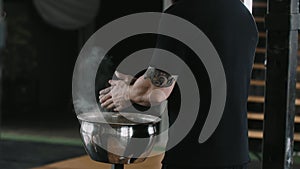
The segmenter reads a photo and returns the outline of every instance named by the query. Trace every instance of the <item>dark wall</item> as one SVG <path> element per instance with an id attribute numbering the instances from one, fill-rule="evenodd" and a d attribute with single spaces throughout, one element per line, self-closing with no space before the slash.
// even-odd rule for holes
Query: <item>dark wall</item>
<path id="1" fill-rule="evenodd" d="M 97 28 L 98 28 L 111 21 L 118 18 L 129 14 L 141 12 L 161 12 L 163 7 L 163 0 L 153 0 L 149 1 L 137 0 L 126 0 L 128 1 L 122 0 L 102 0 L 101 2 L 99 14 L 97 18 Z"/>
<path id="2" fill-rule="evenodd" d="M 71 31 L 62 30 L 54 27 L 44 22 L 35 9 L 31 1 L 15 0 L 6 0 L 4 3 L 4 8 L 7 13 L 7 27 L 8 33 L 6 45 L 2 55 L 4 67 L 3 90 L 3 119 L 4 123 L 16 118 L 24 120 L 26 119 L 38 121 L 42 123 L 46 120 L 55 119 L 55 117 L 66 118 L 75 118 L 72 108 L 71 88 L 73 68 L 79 51 L 78 46 L 78 38 L 79 30 Z M 153 11 L 162 11 L 162 0 L 145 1 L 135 0 L 126 1 L 114 0 L 102 0 L 98 17 L 96 18 L 94 30 L 96 30 L 108 22 L 125 15 L 138 12 Z"/>
<path id="3" fill-rule="evenodd" d="M 7 13 L 7 44 L 3 53 L 4 62 L 3 101 L 4 117 L 13 117 L 16 115 L 19 117 L 28 116 L 31 118 L 42 118 L 56 114 L 64 115 L 69 108 L 71 96 L 71 85 L 72 71 L 78 51 L 77 46 L 77 31 L 66 31 L 55 28 L 45 23 L 38 15 L 31 1 L 4 1 L 4 8 Z"/>

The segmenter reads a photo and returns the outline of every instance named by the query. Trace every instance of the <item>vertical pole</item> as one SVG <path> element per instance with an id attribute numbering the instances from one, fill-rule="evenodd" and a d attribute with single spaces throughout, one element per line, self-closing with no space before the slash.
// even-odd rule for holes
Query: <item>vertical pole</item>
<path id="1" fill-rule="evenodd" d="M 112 164 L 112 168 L 110 169 L 124 169 L 124 164 Z"/>
<path id="2" fill-rule="evenodd" d="M 5 27 L 4 18 L 5 16 L 3 12 L 3 5 L 2 0 L 0 0 L 0 140 L 1 138 L 1 130 L 2 114 L 2 72 L 3 68 L 2 67 L 3 65 L 2 60 L 3 60 L 1 56 L 1 51 L 4 46 L 5 38 Z"/>
<path id="3" fill-rule="evenodd" d="M 263 169 L 291 169 L 293 162 L 294 123 L 295 113 L 296 83 L 297 56 L 298 46 L 298 32 L 300 19 L 299 14 L 298 0 L 268 0 L 268 11 L 265 20 L 267 31 L 267 64 L 266 79 L 265 102 L 264 134 L 263 145 Z"/>

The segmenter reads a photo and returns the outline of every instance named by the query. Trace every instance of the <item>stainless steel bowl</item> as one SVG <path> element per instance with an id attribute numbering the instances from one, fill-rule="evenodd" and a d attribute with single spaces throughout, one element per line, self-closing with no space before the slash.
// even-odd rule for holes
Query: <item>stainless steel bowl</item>
<path id="1" fill-rule="evenodd" d="M 160 118 L 150 115 L 141 114 L 135 113 L 119 113 L 106 112 L 102 113 L 86 113 L 78 115 L 81 125 L 80 131 L 84 146 L 87 152 L 93 160 L 100 162 L 108 163 L 113 164 L 129 164 L 141 162 L 145 160 L 152 150 L 154 144 L 156 140 L 156 136 L 158 133 L 158 127 L 161 120 Z"/>

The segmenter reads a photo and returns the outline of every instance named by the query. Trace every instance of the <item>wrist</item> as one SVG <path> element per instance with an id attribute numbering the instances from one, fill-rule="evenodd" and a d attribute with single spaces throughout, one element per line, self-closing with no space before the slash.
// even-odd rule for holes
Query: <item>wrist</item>
<path id="1" fill-rule="evenodd" d="M 137 89 L 134 85 L 130 85 L 132 86 L 129 86 L 128 91 L 128 97 L 132 104 L 136 104 L 142 106 L 150 106 L 149 98 L 147 93 L 143 88 L 142 90 L 138 88 Z"/>
<path id="2" fill-rule="evenodd" d="M 133 101 L 133 97 L 134 98 L 132 94 L 133 94 L 132 89 L 133 91 L 133 87 L 134 86 L 130 85 L 128 87 L 126 99 L 132 101 Z"/>

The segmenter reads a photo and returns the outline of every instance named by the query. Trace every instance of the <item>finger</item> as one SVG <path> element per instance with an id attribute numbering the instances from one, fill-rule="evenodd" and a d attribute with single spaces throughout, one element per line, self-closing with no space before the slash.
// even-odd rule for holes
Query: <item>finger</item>
<path id="1" fill-rule="evenodd" d="M 113 111 L 120 112 L 125 108 L 121 106 L 117 106 L 119 107 L 115 107 L 113 110 Z"/>
<path id="2" fill-rule="evenodd" d="M 103 95 L 99 95 L 99 101 L 105 96 L 104 93 Z"/>
<path id="3" fill-rule="evenodd" d="M 106 94 L 110 92 L 112 88 L 112 86 L 109 87 L 100 91 L 99 94 L 102 95 Z"/>
<path id="4" fill-rule="evenodd" d="M 114 102 L 115 106 L 114 111 L 121 111 L 125 108 L 126 108 L 124 105 L 115 103 Z"/>
<path id="5" fill-rule="evenodd" d="M 115 71 L 115 74 L 118 79 L 125 81 L 125 83 L 130 84 L 133 78 L 134 77 L 130 75 L 126 75 L 117 71 Z"/>
<path id="6" fill-rule="evenodd" d="M 111 99 L 113 98 L 109 99 L 100 105 L 103 107 L 107 107 L 113 103 L 113 99 Z"/>
<path id="7" fill-rule="evenodd" d="M 123 81 L 127 84 L 130 85 L 131 81 L 132 83 L 133 77 L 129 76 Z"/>
<path id="8" fill-rule="evenodd" d="M 106 107 L 108 108 L 106 109 L 111 109 L 115 107 L 115 105 L 116 104 L 112 103 Z"/>
<path id="9" fill-rule="evenodd" d="M 116 86 L 118 82 L 118 80 L 109 80 L 109 84 L 112 86 Z"/>
<path id="10" fill-rule="evenodd" d="M 126 76 L 126 75 L 117 71 L 115 71 L 115 74 L 117 78 L 121 80 L 125 80 Z"/>
<path id="11" fill-rule="evenodd" d="M 110 93 L 105 95 L 100 99 L 101 104 L 102 103 L 103 103 L 107 100 L 113 97 L 111 95 Z"/>
<path id="12" fill-rule="evenodd" d="M 117 112 L 121 111 L 121 108 L 122 107 L 118 106 L 114 108 L 114 111 L 118 111 Z"/>

